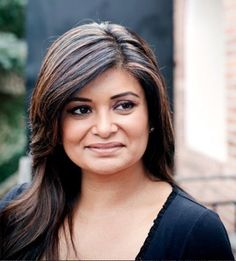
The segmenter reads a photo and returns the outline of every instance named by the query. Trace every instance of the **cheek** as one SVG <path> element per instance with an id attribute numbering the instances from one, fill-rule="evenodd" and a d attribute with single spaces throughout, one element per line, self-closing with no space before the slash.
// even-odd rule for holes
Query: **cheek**
<path id="1" fill-rule="evenodd" d="M 74 136 L 74 133 L 76 133 L 76 126 L 72 124 L 70 120 L 64 120 L 63 124 L 62 125 L 62 140 L 63 144 L 68 142 L 72 140 L 73 140 Z"/>
<path id="2" fill-rule="evenodd" d="M 78 121 L 73 119 L 66 119 L 63 121 L 62 128 L 62 142 L 64 145 L 68 143 L 71 143 L 80 141 L 86 131 L 87 127 L 85 125 Z"/>
<path id="3" fill-rule="evenodd" d="M 140 142 L 146 142 L 147 138 L 148 140 L 149 131 L 148 116 L 147 118 L 146 113 L 142 112 L 143 113 L 138 113 L 128 118 L 123 122 L 123 126 L 131 140 L 132 142 L 132 137 L 136 142 L 137 138 Z"/>

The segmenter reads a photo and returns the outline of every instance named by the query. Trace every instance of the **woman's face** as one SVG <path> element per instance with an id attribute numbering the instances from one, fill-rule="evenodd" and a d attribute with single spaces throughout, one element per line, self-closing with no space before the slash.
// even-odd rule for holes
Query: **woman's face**
<path id="1" fill-rule="evenodd" d="M 147 146 L 149 130 L 147 105 L 144 93 L 142 88 L 138 81 L 130 74 L 126 71 L 121 69 L 109 69 L 87 85 L 73 97 L 69 101 L 64 108 L 62 118 L 62 142 L 66 153 L 73 162 L 81 168 L 83 173 L 108 174 L 116 173 L 127 169 L 142 164 L 142 158 Z"/>

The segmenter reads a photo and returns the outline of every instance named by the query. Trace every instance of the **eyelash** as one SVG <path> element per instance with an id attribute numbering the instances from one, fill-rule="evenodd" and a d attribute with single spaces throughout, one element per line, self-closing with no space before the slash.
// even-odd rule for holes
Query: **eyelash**
<path id="1" fill-rule="evenodd" d="M 134 102 L 130 101 L 123 101 L 119 103 L 113 108 L 120 110 L 118 111 L 129 111 L 135 107 L 136 105 Z M 118 109 L 119 106 L 122 106 L 122 109 Z"/>
<path id="2" fill-rule="evenodd" d="M 70 113 L 74 115 L 83 116 L 84 116 L 88 114 L 92 112 L 92 110 L 90 106 L 86 105 L 79 105 L 81 106 L 77 106 L 67 111 Z M 81 112 L 81 110 L 82 110 L 84 109 L 87 111 L 85 112 Z M 76 111 L 80 110 L 80 113 L 76 112 Z M 88 112 L 89 110 L 89 113 Z"/>
<path id="3" fill-rule="evenodd" d="M 92 108 L 88 105 L 79 105 L 81 106 L 77 106 L 67 111 L 70 113 L 74 115 L 80 116 L 82 117 L 87 115 L 91 113 L 92 113 Z M 133 101 L 123 101 L 121 102 L 120 102 L 113 107 L 114 109 L 124 113 L 127 113 L 133 109 L 136 105 Z M 85 110 L 86 111 L 82 112 L 81 111 L 81 110 Z M 75 112 L 79 110 L 80 111 L 79 113 L 77 112 Z M 118 108 L 121 106 L 123 108 Z"/>

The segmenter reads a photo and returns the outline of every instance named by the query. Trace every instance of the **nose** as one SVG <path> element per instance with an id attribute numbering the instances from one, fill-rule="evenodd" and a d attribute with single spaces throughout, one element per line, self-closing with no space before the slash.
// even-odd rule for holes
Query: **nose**
<path id="1" fill-rule="evenodd" d="M 108 112 L 104 111 L 101 111 L 103 112 L 99 112 L 96 117 L 94 126 L 92 128 L 92 133 L 95 135 L 97 135 L 103 138 L 107 138 L 111 136 L 110 135 L 118 131 L 118 127 L 115 122 L 114 123 L 112 117 Z"/>

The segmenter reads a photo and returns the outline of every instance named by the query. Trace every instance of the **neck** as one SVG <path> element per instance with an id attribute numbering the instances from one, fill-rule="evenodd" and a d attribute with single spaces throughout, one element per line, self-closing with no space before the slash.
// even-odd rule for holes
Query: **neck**
<path id="1" fill-rule="evenodd" d="M 79 205 L 80 209 L 84 209 L 86 211 L 102 211 L 111 208 L 120 207 L 130 203 L 143 189 L 148 180 L 147 172 L 144 167 L 141 163 L 125 170 L 121 172 L 112 174 L 99 174 L 87 172 L 82 172 L 82 184 L 81 195 Z"/>

